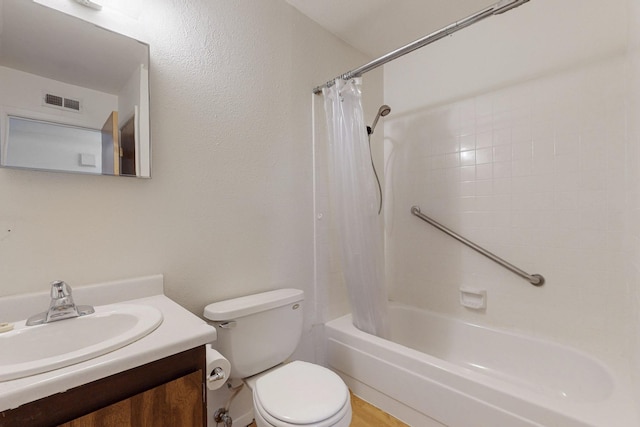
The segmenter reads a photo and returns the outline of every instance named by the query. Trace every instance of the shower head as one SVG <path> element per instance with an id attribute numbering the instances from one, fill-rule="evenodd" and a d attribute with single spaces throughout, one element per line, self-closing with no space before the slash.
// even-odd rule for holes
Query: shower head
<path id="1" fill-rule="evenodd" d="M 391 108 L 387 105 L 385 104 L 380 107 L 371 127 L 367 127 L 367 130 L 369 135 L 373 134 L 374 130 L 379 119 L 381 117 L 387 116 L 391 112 Z"/>
<path id="2" fill-rule="evenodd" d="M 387 105 L 382 105 L 379 109 L 378 113 L 377 113 L 378 115 L 383 117 L 388 115 L 391 111 L 391 108 Z"/>

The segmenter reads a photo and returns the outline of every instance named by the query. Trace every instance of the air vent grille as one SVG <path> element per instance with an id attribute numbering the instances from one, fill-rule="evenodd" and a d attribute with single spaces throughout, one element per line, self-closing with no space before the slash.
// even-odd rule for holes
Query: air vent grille
<path id="1" fill-rule="evenodd" d="M 61 107 L 63 106 L 63 101 L 64 99 L 62 97 L 50 94 L 46 94 L 45 97 L 45 103 L 51 105 Z"/>
<path id="2" fill-rule="evenodd" d="M 79 100 L 68 98 L 53 94 L 49 93 L 44 93 L 44 105 L 52 107 L 59 108 L 65 110 L 71 110 L 77 112 L 81 112 L 81 103 Z"/>
<path id="3" fill-rule="evenodd" d="M 78 100 L 68 99 L 70 98 L 65 98 L 64 101 L 64 107 L 70 109 L 72 109 L 78 111 L 80 110 L 80 103 Z"/>

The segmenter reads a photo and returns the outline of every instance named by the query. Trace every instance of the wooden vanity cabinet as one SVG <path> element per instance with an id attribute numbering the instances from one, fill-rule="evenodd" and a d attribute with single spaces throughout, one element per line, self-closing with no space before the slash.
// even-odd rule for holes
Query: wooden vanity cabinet
<path id="1" fill-rule="evenodd" d="M 206 427 L 206 394 L 203 387 L 205 378 L 205 346 L 196 348 L 102 379 L 0 413 L 0 427 L 128 427 L 175 427 L 179 426 L 192 427 Z"/>

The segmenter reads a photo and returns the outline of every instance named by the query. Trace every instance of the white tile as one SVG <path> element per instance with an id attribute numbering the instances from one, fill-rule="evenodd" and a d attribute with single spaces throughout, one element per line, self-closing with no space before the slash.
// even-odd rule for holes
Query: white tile
<path id="1" fill-rule="evenodd" d="M 477 133 L 492 132 L 493 130 L 493 114 L 489 115 L 480 115 L 476 117 L 475 130 Z"/>
<path id="2" fill-rule="evenodd" d="M 555 128 L 552 120 L 541 120 L 537 121 L 532 121 L 532 125 L 531 134 L 533 141 L 550 141 L 552 144 L 555 137 Z"/>
<path id="3" fill-rule="evenodd" d="M 475 196 L 476 192 L 475 193 L 476 182 L 474 181 L 464 181 L 459 183 L 460 185 L 460 196 L 465 197 L 470 197 Z"/>
<path id="4" fill-rule="evenodd" d="M 479 96 L 475 98 L 475 112 L 477 117 L 490 116 L 493 111 L 493 99 L 491 95 L 485 95 L 483 96 Z"/>
<path id="5" fill-rule="evenodd" d="M 515 142 L 515 140 L 512 144 L 512 159 L 515 160 L 531 159 L 533 156 L 533 147 L 531 141 L 521 142 Z"/>
<path id="6" fill-rule="evenodd" d="M 606 209 L 607 200 L 606 191 L 579 191 L 579 205 L 578 207 L 582 210 L 587 210 Z"/>
<path id="7" fill-rule="evenodd" d="M 549 157 L 555 155 L 555 142 L 553 136 L 548 137 L 544 137 L 536 138 L 532 139 L 532 149 L 534 157 Z"/>
<path id="8" fill-rule="evenodd" d="M 444 151 L 444 153 L 456 153 L 460 151 L 459 147 L 458 140 L 457 138 L 453 136 L 449 136 L 448 138 L 443 139 L 442 143 Z"/>
<path id="9" fill-rule="evenodd" d="M 467 280 L 485 279 L 502 291 L 496 298 L 511 308 L 497 315 L 495 311 L 487 313 L 487 321 L 529 328 L 537 333 L 556 337 L 564 342 L 598 347 L 623 340 L 624 335 L 610 334 L 626 315 L 614 313 L 620 301 L 606 297 L 599 306 L 600 294 L 612 288 L 601 284 L 628 280 L 627 270 L 635 269 L 640 282 L 640 195 L 640 126 L 628 118 L 640 115 L 640 106 L 624 105 L 630 98 L 623 78 L 624 60 L 609 60 L 560 72 L 519 85 L 438 108 L 435 114 L 418 113 L 415 118 L 431 117 L 418 138 L 438 140 L 436 153 L 443 157 L 420 158 L 422 146 L 416 141 L 402 155 L 408 161 L 392 165 L 399 178 L 393 177 L 395 205 L 422 202 L 423 209 L 456 230 L 461 230 L 489 245 L 496 252 L 547 276 L 550 285 L 526 298 L 528 290 L 518 279 L 434 231 L 421 241 L 420 249 L 430 253 L 429 263 L 421 256 L 403 264 L 410 268 L 399 275 L 412 283 L 397 288 L 412 288 L 404 295 L 440 310 L 457 312 L 459 305 L 447 286 Z M 418 283 L 426 268 L 435 272 L 427 294 L 420 290 L 425 283 Z M 540 315 L 540 306 L 545 306 L 543 325 L 531 319 Z M 636 282 L 635 307 L 640 306 L 640 286 Z M 408 176 L 424 169 L 435 168 L 427 171 L 414 180 Z M 396 215 L 396 238 L 404 225 Z M 465 151 L 462 163 L 451 155 Z M 622 264 L 613 262 L 620 254 L 627 258 Z M 523 306 L 511 303 L 522 300 L 528 301 Z"/>
<path id="10" fill-rule="evenodd" d="M 512 191 L 512 182 L 511 178 L 493 178 L 493 190 L 494 194 L 510 194 Z"/>
<path id="11" fill-rule="evenodd" d="M 606 170 L 602 169 L 595 170 L 585 171 L 580 174 L 580 189 L 588 191 L 603 190 L 608 189 L 608 179 L 607 181 L 608 174 Z"/>
<path id="12" fill-rule="evenodd" d="M 493 130 L 492 139 L 492 145 L 495 146 L 510 144 L 512 143 L 511 134 L 511 127 L 505 127 L 503 128 Z M 481 146 L 486 146 L 485 144 Z"/>
<path id="13" fill-rule="evenodd" d="M 557 210 L 574 210 L 578 208 L 579 202 L 579 197 L 577 191 L 558 191 L 554 193 L 554 208 Z"/>
<path id="14" fill-rule="evenodd" d="M 554 170 L 556 175 L 576 172 L 580 170 L 580 163 L 579 159 L 577 155 L 557 155 L 554 159 Z"/>
<path id="15" fill-rule="evenodd" d="M 509 143 L 509 145 L 501 145 L 493 147 L 493 161 L 498 162 L 510 162 L 512 159 L 512 147 Z"/>
<path id="16" fill-rule="evenodd" d="M 586 230 L 600 230 L 604 231 L 608 229 L 607 224 L 607 214 L 605 209 L 595 209 L 591 210 L 582 210 L 580 216 L 578 223 L 581 229 Z"/>
<path id="17" fill-rule="evenodd" d="M 487 164 L 481 164 L 476 166 L 476 179 L 479 180 L 491 180 L 493 177 L 493 164 L 489 163 L 485 163 Z"/>
<path id="18" fill-rule="evenodd" d="M 581 149 L 579 161 L 579 166 L 581 170 L 586 171 L 594 171 L 603 170 L 607 168 L 607 162 L 606 149 L 599 147 L 590 147 Z"/>
<path id="19" fill-rule="evenodd" d="M 578 133 L 562 133 L 555 136 L 555 156 L 577 156 L 579 152 L 580 144 L 580 137 Z"/>
<path id="20" fill-rule="evenodd" d="M 493 152 L 495 148 L 489 147 L 487 148 L 477 149 L 476 152 L 476 164 L 492 163 L 493 159 Z"/>
<path id="21" fill-rule="evenodd" d="M 459 200 L 459 207 L 461 212 L 469 212 L 476 211 L 476 197 L 461 197 Z"/>
<path id="22" fill-rule="evenodd" d="M 494 132 L 490 131 L 486 131 L 484 132 L 479 132 L 476 136 L 475 144 L 475 148 L 481 148 L 490 147 L 493 145 L 494 141 Z"/>
<path id="23" fill-rule="evenodd" d="M 505 178 L 510 178 L 512 175 L 512 164 L 509 160 L 504 162 L 497 162 L 493 163 L 493 177 L 498 179 Z"/>
<path id="24" fill-rule="evenodd" d="M 475 202 L 475 208 L 477 211 L 484 212 L 489 212 L 495 210 L 496 210 L 494 203 L 493 196 L 477 196 Z"/>
<path id="25" fill-rule="evenodd" d="M 474 166 L 464 166 L 459 168 L 460 170 L 460 181 L 474 181 L 476 178 L 476 167 Z"/>
<path id="26" fill-rule="evenodd" d="M 459 153 L 460 157 L 460 165 L 464 166 L 468 166 L 473 165 L 476 163 L 476 151 L 474 150 L 470 150 L 468 151 L 463 151 Z"/>
<path id="27" fill-rule="evenodd" d="M 493 181 L 491 180 L 479 180 L 475 182 L 475 195 L 480 196 L 489 196 L 494 194 L 493 191 Z"/>
<path id="28" fill-rule="evenodd" d="M 497 211 L 508 212 L 511 208 L 511 202 L 512 198 L 511 195 L 494 195 L 490 197 L 491 205 L 493 211 Z"/>
<path id="29" fill-rule="evenodd" d="M 529 157 L 528 159 L 521 159 L 515 160 L 511 162 L 512 166 L 512 176 L 524 176 L 532 174 L 532 161 Z"/>
<path id="30" fill-rule="evenodd" d="M 431 156 L 431 163 L 433 168 L 436 169 L 444 169 L 446 166 L 446 156 L 443 154 L 438 154 L 440 155 Z"/>
<path id="31" fill-rule="evenodd" d="M 458 167 L 460 165 L 460 161 L 458 153 L 450 153 L 445 155 L 445 157 L 444 166 L 448 168 Z"/>
<path id="32" fill-rule="evenodd" d="M 534 155 L 532 162 L 532 173 L 535 175 L 550 175 L 552 176 L 555 169 L 555 158 L 552 156 L 538 156 Z"/>
<path id="33" fill-rule="evenodd" d="M 473 133 L 469 134 L 459 136 L 459 141 L 460 151 L 474 150 L 476 147 L 476 135 Z"/>
<path id="34" fill-rule="evenodd" d="M 492 226 L 507 230 L 510 227 L 512 214 L 510 210 L 508 211 L 492 212 L 490 213 L 492 221 Z"/>
<path id="35" fill-rule="evenodd" d="M 530 143 L 532 140 L 532 131 L 531 126 L 529 123 L 516 126 L 512 127 L 512 143 L 516 144 L 517 143 L 521 143 L 526 142 Z"/>

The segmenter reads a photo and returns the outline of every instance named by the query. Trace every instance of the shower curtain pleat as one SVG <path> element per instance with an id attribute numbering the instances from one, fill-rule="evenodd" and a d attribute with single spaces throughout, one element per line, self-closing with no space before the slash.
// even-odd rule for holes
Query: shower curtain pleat
<path id="1" fill-rule="evenodd" d="M 387 296 L 384 282 L 382 232 L 381 220 L 378 212 L 377 189 L 369 155 L 369 149 L 361 99 L 361 78 L 346 81 L 338 80 L 334 86 L 323 89 L 330 150 L 330 200 L 333 221 L 338 231 L 341 265 L 351 306 L 354 325 L 363 331 L 383 337 L 388 337 L 387 316 Z"/>

